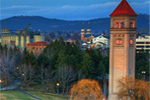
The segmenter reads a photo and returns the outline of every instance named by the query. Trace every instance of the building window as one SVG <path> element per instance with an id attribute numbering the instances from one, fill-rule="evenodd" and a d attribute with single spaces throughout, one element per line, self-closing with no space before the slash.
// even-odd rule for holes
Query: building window
<path id="1" fill-rule="evenodd" d="M 115 21 L 114 26 L 114 28 L 119 28 L 119 22 Z"/>
<path id="2" fill-rule="evenodd" d="M 114 28 L 124 28 L 125 26 L 125 22 L 117 21 L 115 21 L 114 24 Z"/>
<path id="3" fill-rule="evenodd" d="M 144 46 L 135 46 L 138 48 L 144 48 Z"/>
<path id="4" fill-rule="evenodd" d="M 150 46 L 146 46 L 146 48 L 150 48 Z"/>
<path id="5" fill-rule="evenodd" d="M 146 44 L 143 42 L 136 42 L 136 44 Z"/>
<path id="6" fill-rule="evenodd" d="M 146 44 L 150 44 L 150 42 L 146 42 Z"/>
<path id="7" fill-rule="evenodd" d="M 123 22 L 121 22 L 121 28 L 124 28 L 125 23 Z"/>
<path id="8" fill-rule="evenodd" d="M 130 24 L 130 28 L 135 28 L 135 21 L 131 21 Z"/>

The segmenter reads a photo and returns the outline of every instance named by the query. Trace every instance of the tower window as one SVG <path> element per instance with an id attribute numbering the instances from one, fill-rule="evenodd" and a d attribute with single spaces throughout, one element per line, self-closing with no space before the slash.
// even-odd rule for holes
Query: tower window
<path id="1" fill-rule="evenodd" d="M 125 23 L 123 22 L 121 22 L 121 28 L 124 28 Z"/>
<path id="2" fill-rule="evenodd" d="M 115 22 L 114 24 L 114 28 L 119 28 L 119 22 Z"/>
<path id="3" fill-rule="evenodd" d="M 130 28 L 135 28 L 135 23 L 136 22 L 132 21 L 130 23 Z"/>

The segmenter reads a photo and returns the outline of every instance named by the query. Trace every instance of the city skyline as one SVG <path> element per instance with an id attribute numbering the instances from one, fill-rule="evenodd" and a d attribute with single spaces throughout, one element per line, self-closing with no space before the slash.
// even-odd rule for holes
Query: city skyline
<path id="1" fill-rule="evenodd" d="M 3 19 L 14 16 L 21 16 L 19 15 L 28 16 L 40 16 L 48 18 L 53 18 L 67 20 L 87 20 L 91 19 L 108 17 L 113 12 L 115 7 L 118 5 L 121 0 L 81 0 L 62 0 L 64 1 L 58 0 L 53 1 L 51 0 L 44 0 L 44 3 L 43 0 L 12 0 L 1 0 L 1 5 L 0 9 L 1 13 L 0 19 Z M 127 0 L 131 6 L 136 12 L 138 14 L 142 13 L 143 14 L 149 14 L 149 0 L 135 0 L 137 1 L 131 0 Z"/>

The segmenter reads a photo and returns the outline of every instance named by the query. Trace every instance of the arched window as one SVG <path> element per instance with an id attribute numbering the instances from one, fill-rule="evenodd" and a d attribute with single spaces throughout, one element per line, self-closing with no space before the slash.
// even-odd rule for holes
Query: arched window
<path id="1" fill-rule="evenodd" d="M 124 22 L 121 22 L 121 28 L 124 28 L 125 24 Z"/>
<path id="2" fill-rule="evenodd" d="M 135 28 L 135 21 L 131 21 L 130 24 L 130 28 Z"/>
<path id="3" fill-rule="evenodd" d="M 114 24 L 114 28 L 119 28 L 119 22 L 115 21 Z"/>

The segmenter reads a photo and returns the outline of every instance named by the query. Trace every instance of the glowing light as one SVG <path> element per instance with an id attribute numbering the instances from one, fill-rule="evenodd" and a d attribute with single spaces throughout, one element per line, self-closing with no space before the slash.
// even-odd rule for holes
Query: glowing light
<path id="1" fill-rule="evenodd" d="M 59 86 L 61 84 L 58 83 L 55 85 Z"/>
<path id="2" fill-rule="evenodd" d="M 118 39 L 114 42 L 118 45 L 120 45 L 124 42 L 120 39 Z"/>

